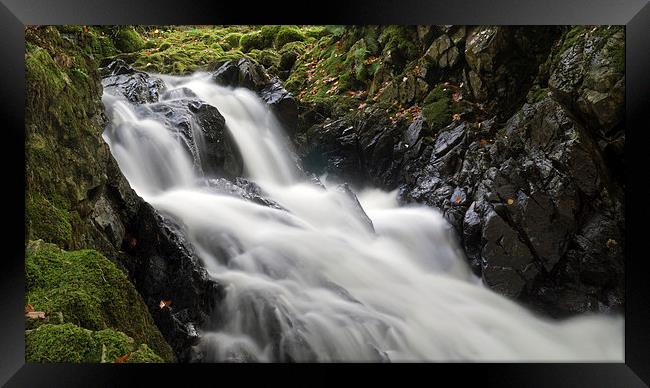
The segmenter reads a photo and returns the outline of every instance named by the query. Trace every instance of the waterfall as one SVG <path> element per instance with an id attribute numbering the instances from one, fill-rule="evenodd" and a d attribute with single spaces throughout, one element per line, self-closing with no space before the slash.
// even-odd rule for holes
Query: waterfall
<path id="1" fill-rule="evenodd" d="M 422 206 L 398 206 L 397 194 L 370 188 L 353 194 L 346 187 L 325 182 L 324 187 L 302 178 L 291 157 L 281 126 L 263 102 L 250 90 L 217 86 L 206 73 L 182 77 L 161 76 L 170 91 L 160 101 L 173 100 L 176 90 L 186 89 L 221 112 L 243 158 L 245 176 L 259 185 L 267 198 L 279 205 L 272 207 L 213 191 L 204 184 L 207 178 L 193 163 L 192 147 L 202 148 L 200 138 L 189 147 L 176 130 L 150 114 L 146 104 L 137 106 L 105 93 L 103 100 L 111 121 L 103 136 L 126 178 L 139 195 L 161 212 L 181 221 L 191 243 L 211 276 L 225 286 L 226 294 L 209 326 L 202 328 L 202 338 L 198 348 L 206 361 L 452 361 L 623 361 L 623 318 L 618 316 L 588 315 L 556 322 L 537 316 L 508 299 L 489 290 L 471 272 L 451 228 L 437 210 Z"/>

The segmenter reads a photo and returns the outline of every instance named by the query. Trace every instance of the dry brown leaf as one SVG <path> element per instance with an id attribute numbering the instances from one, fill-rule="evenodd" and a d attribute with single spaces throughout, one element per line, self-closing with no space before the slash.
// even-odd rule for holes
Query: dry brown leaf
<path id="1" fill-rule="evenodd" d="M 461 115 L 457 113 L 456 113 L 452 115 L 452 120 L 455 121 L 459 121 L 461 119 Z"/>
<path id="2" fill-rule="evenodd" d="M 116 358 L 115 363 L 124 363 L 129 360 L 130 354 L 127 353 L 126 355 L 120 356 Z"/>
<path id="3" fill-rule="evenodd" d="M 26 314 L 30 312 L 33 312 L 34 311 L 34 307 L 30 304 L 27 304 L 25 307 L 25 312 Z"/>

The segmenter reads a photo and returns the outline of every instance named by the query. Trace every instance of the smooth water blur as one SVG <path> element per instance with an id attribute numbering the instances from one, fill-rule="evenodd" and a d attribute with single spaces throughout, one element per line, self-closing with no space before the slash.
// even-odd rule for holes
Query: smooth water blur
<path id="1" fill-rule="evenodd" d="M 192 166 L 192 158 L 171 129 L 160 123 L 139 117 L 130 104 L 106 94 L 104 101 L 112 121 L 104 136 L 123 173 L 137 192 L 159 210 L 182 221 L 190 239 L 210 275 L 226 286 L 226 297 L 217 310 L 214 327 L 205 328 L 200 345 L 206 361 L 420 361 L 424 360 L 529 361 L 621 361 L 623 357 L 623 317 L 587 316 L 559 322 L 543 320 L 511 301 L 486 289 L 470 271 L 451 227 L 436 210 L 422 206 L 398 207 L 397 193 L 371 189 L 357 193 L 358 201 L 334 185 L 318 186 L 300 178 L 278 122 L 258 97 L 248 90 L 224 88 L 211 82 L 205 73 L 186 77 L 162 77 L 170 88 L 187 88 L 220 111 L 243 156 L 246 174 L 285 210 L 274 209 L 234 197 L 216 194 L 198 183 L 204 178 Z M 371 221 L 364 217 L 359 203 Z"/>

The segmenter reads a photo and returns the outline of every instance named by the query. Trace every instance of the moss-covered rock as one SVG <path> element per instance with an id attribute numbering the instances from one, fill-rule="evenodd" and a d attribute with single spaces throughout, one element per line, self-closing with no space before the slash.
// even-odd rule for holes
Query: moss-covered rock
<path id="1" fill-rule="evenodd" d="M 280 61 L 280 56 L 276 51 L 271 49 L 259 50 L 255 49 L 250 51 L 249 56 L 258 63 L 262 65 L 267 70 L 279 67 Z"/>
<path id="2" fill-rule="evenodd" d="M 305 53 L 305 44 L 301 42 L 292 42 L 284 45 L 280 51 L 279 50 L 280 60 L 279 65 L 282 70 L 291 70 L 298 57 Z"/>
<path id="3" fill-rule="evenodd" d="M 224 36 L 222 46 L 226 50 L 228 50 L 240 47 L 240 41 L 242 34 L 237 32 L 233 32 Z"/>
<path id="4" fill-rule="evenodd" d="M 121 332 L 109 329 L 98 331 L 89 330 L 70 323 L 64 324 L 45 324 L 35 329 L 26 331 L 26 361 L 32 363 L 56 362 L 69 363 L 95 363 L 104 362 L 111 363 L 115 362 L 121 357 L 127 356 L 128 363 L 160 363 L 165 361 L 145 344 L 141 344 L 136 347 L 132 338 Z"/>
<path id="5" fill-rule="evenodd" d="M 58 245 L 62 247 L 70 247 L 72 238 L 72 229 L 69 212 L 66 210 L 58 208 L 40 194 L 36 193 L 27 197 L 26 202 L 25 216 L 26 218 L 26 226 L 29 232 L 28 239 L 41 239 Z"/>
<path id="6" fill-rule="evenodd" d="M 97 350 L 95 342 L 93 338 L 91 330 L 84 329 L 73 324 L 68 323 L 61 325 L 43 325 L 35 330 L 27 331 L 25 340 L 26 344 L 26 362 L 70 362 L 74 363 L 85 362 L 99 362 L 101 355 Z"/>
<path id="7" fill-rule="evenodd" d="M 95 330 L 114 329 L 129 335 L 139 343 L 146 343 L 167 360 L 171 362 L 174 358 L 171 350 L 156 327 L 142 299 L 124 273 L 110 261 L 94 250 L 65 251 L 52 244 L 36 241 L 28 245 L 26 255 L 26 302 L 32 305 L 37 311 L 54 312 L 62 312 L 64 322 L 74 324 L 86 329 Z"/>
<path id="8" fill-rule="evenodd" d="M 305 35 L 297 28 L 285 26 L 282 26 L 277 32 L 274 41 L 274 45 L 277 49 L 281 49 L 284 45 L 291 42 L 302 41 L 305 39 Z"/>
<path id="9" fill-rule="evenodd" d="M 439 129 L 445 126 L 451 122 L 452 115 L 451 106 L 451 91 L 440 84 L 428 94 L 423 103 L 422 113 L 426 121 L 432 129 Z"/>
<path id="10" fill-rule="evenodd" d="M 117 49 L 123 52 L 129 53 L 140 50 L 144 47 L 145 43 L 143 39 L 138 32 L 137 32 L 131 27 L 126 27 L 118 29 L 114 41 Z"/>
<path id="11" fill-rule="evenodd" d="M 264 41 L 263 37 L 261 33 L 256 31 L 248 34 L 242 35 L 239 42 L 242 52 L 246 53 L 254 49 L 264 49 Z"/>
<path id="12" fill-rule="evenodd" d="M 126 363 L 162 363 L 165 361 L 159 356 L 145 344 L 141 344 L 136 351 L 132 352 Z"/>
<path id="13" fill-rule="evenodd" d="M 55 27 L 28 27 L 25 32 L 25 80 L 26 84 L 25 117 L 26 137 L 25 141 L 26 173 L 26 236 L 29 240 L 38 238 L 58 244 L 62 247 L 76 249 L 92 242 L 94 246 L 99 247 L 92 225 L 84 221 L 76 223 L 91 211 L 93 203 L 90 197 L 92 191 L 106 182 L 105 167 L 111 153 L 101 137 L 105 122 L 101 100 L 101 87 L 97 71 L 99 55 L 88 48 L 89 41 L 83 37 L 83 32 L 61 34 Z"/>

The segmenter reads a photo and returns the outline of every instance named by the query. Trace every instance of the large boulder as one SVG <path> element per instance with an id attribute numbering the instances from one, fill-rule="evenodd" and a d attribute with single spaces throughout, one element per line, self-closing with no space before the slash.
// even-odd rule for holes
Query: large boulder
<path id="1" fill-rule="evenodd" d="M 141 109 L 144 115 L 155 117 L 160 122 L 165 123 L 168 129 L 175 132 L 183 142 L 188 152 L 192 155 L 195 166 L 198 170 L 209 176 L 220 176 L 235 177 L 241 175 L 243 168 L 243 160 L 233 137 L 226 127 L 225 120 L 217 108 L 204 102 L 197 98 L 186 97 L 160 101 Z"/>
<path id="2" fill-rule="evenodd" d="M 219 301 L 223 296 L 223 288 L 209 277 L 202 264 L 184 235 L 181 227 L 172 219 L 161 214 L 142 200 L 132 218 L 125 222 L 126 235 L 121 247 L 125 255 L 121 263 L 127 269 L 130 278 L 140 294 L 164 337 L 171 346 L 179 361 L 191 361 L 191 346 L 196 345 L 199 338 L 196 330 L 207 320 Z M 172 301 L 171 306 L 161 307 L 161 301 Z"/>

